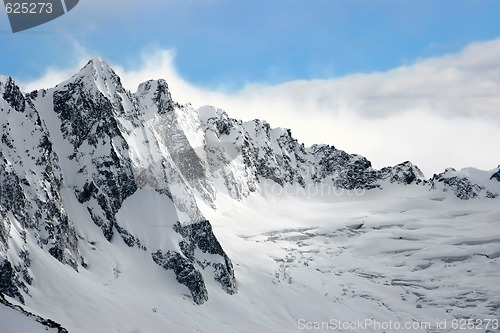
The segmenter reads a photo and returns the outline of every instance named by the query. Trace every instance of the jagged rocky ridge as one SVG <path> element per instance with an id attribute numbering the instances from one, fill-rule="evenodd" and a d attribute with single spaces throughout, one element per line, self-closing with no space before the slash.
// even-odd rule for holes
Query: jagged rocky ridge
<path id="1" fill-rule="evenodd" d="M 326 185 L 345 190 L 381 190 L 387 182 L 405 185 L 425 186 L 431 191 L 451 192 L 460 199 L 495 198 L 499 193 L 450 169 L 426 181 L 417 166 L 407 162 L 376 171 L 365 157 L 348 153 L 328 145 L 305 146 L 292 137 L 291 131 L 279 128 L 273 129 L 264 121 L 243 122 L 229 117 L 224 111 L 211 107 L 195 108 L 173 102 L 165 80 L 148 81 L 140 85 L 135 93 L 126 90 L 113 70 L 99 59 L 93 59 L 77 74 L 53 88 L 24 94 L 11 78 L 0 77 L 0 292 L 21 302 L 30 295 L 30 286 L 35 278 L 30 272 L 31 263 L 29 245 L 35 244 L 60 262 L 78 271 L 93 265 L 82 254 L 82 248 L 92 243 L 78 229 L 83 220 L 90 221 L 102 231 L 103 238 L 110 242 L 120 239 L 130 247 L 147 252 L 155 263 L 175 274 L 177 281 L 188 288 L 195 303 L 201 304 L 210 298 L 202 272 L 209 272 L 227 294 L 238 292 L 232 264 L 198 207 L 198 200 L 214 208 L 217 193 L 223 191 L 238 201 L 253 192 L 265 191 L 262 182 L 271 181 L 281 187 L 296 185 L 303 187 Z M 171 238 L 161 241 L 149 236 L 138 221 L 130 221 L 123 215 L 131 201 L 145 192 L 152 193 L 172 214 L 158 218 Z M 490 174 L 490 181 L 500 181 L 499 170 Z M 75 214 L 75 206 L 85 215 Z M 157 210 L 156 205 L 143 208 Z"/>
<path id="2" fill-rule="evenodd" d="M 39 323 L 43 326 L 45 326 L 45 330 L 54 329 L 54 332 L 56 329 L 58 333 L 68 333 L 68 330 L 63 327 L 58 323 L 50 319 L 46 319 L 41 317 L 26 310 L 22 307 L 18 305 L 15 305 L 8 301 L 2 293 L 0 293 L 0 304 L 3 304 L 5 306 L 21 313 L 25 316 Z"/>

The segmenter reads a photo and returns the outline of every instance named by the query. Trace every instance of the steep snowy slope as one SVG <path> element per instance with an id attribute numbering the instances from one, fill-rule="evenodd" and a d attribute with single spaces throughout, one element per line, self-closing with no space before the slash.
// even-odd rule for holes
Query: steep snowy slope
<path id="1" fill-rule="evenodd" d="M 417 167 L 409 161 L 377 171 L 366 158 L 324 144 L 306 147 L 293 138 L 290 129 L 273 129 L 264 121 L 243 122 L 229 117 L 223 110 L 207 106 L 198 110 L 173 102 L 165 80 L 153 80 L 142 83 L 134 94 L 124 88 L 113 70 L 101 59 L 92 59 L 78 74 L 50 89 L 23 94 L 11 78 L 0 76 L 0 295 L 5 295 L 5 303 L 17 305 L 39 317 L 29 315 L 6 305 L 0 305 L 0 318 L 13 318 L 2 329 L 39 325 L 41 318 L 51 318 L 70 332 L 104 332 L 117 331 L 288 332 L 331 320 L 373 319 L 396 322 L 432 322 L 433 326 L 414 331 L 438 331 L 436 320 L 494 318 L 500 306 L 500 291 L 497 286 L 500 251 L 499 170 L 450 169 L 427 180 Z"/>

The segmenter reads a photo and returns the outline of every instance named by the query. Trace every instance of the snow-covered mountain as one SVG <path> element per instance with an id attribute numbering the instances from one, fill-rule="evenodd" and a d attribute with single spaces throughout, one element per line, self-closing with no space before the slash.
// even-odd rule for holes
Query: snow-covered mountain
<path id="1" fill-rule="evenodd" d="M 496 283 L 500 253 L 500 167 L 486 172 L 470 168 L 458 171 L 451 168 L 426 180 L 419 168 L 408 161 L 376 171 L 365 157 L 348 153 L 328 145 L 303 146 L 288 129 L 272 128 L 264 121 L 243 122 L 229 117 L 223 110 L 208 106 L 197 109 L 174 102 L 164 79 L 143 82 L 134 93 L 126 90 L 113 70 L 97 57 L 71 78 L 50 89 L 22 93 L 12 78 L 0 76 L 0 304 L 1 332 L 46 330 L 78 332 L 117 332 L 121 331 L 286 332 L 303 329 L 335 319 L 349 321 L 369 319 L 416 322 L 432 321 L 434 326 L 425 331 L 438 331 L 436 320 L 499 318 L 500 290 Z"/>

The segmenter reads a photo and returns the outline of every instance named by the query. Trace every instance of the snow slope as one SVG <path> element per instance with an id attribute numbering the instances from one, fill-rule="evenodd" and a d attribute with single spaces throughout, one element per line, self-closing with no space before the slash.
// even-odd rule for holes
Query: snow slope
<path id="1" fill-rule="evenodd" d="M 40 282 L 35 285 L 36 293 L 27 301 L 28 309 L 35 309 L 41 317 L 54 318 L 71 332 L 169 332 L 300 332 L 302 325 L 335 321 L 350 322 L 373 319 L 383 322 L 418 325 L 432 324 L 431 328 L 408 330 L 415 332 L 455 332 L 450 325 L 453 319 L 472 318 L 476 319 L 497 318 L 500 304 L 500 288 L 498 284 L 500 248 L 499 209 L 493 200 L 464 201 L 451 197 L 437 196 L 416 186 L 349 196 L 262 196 L 255 194 L 239 202 L 229 198 L 221 198 L 219 211 L 206 209 L 205 213 L 212 222 L 215 233 L 234 263 L 239 292 L 231 297 L 214 287 L 209 301 L 200 307 L 191 301 L 188 289 L 175 282 L 174 275 L 153 263 L 146 254 L 135 251 L 119 240 L 110 243 L 102 239 L 84 253 L 94 265 L 79 273 L 52 260 L 49 255 L 41 253 L 32 268 Z M 445 320 L 449 322 L 447 330 L 438 330 L 435 325 Z M 207 279 L 207 284 L 215 286 L 215 281 Z M 167 226 L 150 226 L 161 230 Z"/>

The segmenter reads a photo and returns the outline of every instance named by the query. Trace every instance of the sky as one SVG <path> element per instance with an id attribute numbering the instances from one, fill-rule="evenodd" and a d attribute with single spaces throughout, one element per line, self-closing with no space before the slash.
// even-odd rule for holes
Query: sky
<path id="1" fill-rule="evenodd" d="M 448 167 L 462 168 L 471 166 L 487 170 L 495 168 L 500 164 L 500 34 L 500 0 L 423 0 L 417 1 L 397 0 L 253 0 L 151 0 L 147 1 L 113 0 L 81 0 L 75 8 L 58 19 L 26 31 L 12 34 L 4 8 L 0 9 L 0 74 L 13 76 L 24 91 L 51 87 L 74 74 L 93 56 L 103 57 L 121 77 L 126 88 L 135 91 L 139 83 L 148 79 L 165 78 L 169 84 L 174 99 L 198 107 L 209 104 L 222 108 L 232 117 L 245 120 L 265 119 L 274 127 L 288 127 L 298 140 L 307 144 L 326 143 L 347 151 L 365 156 L 378 168 L 409 160 L 418 165 L 428 178 Z"/>

